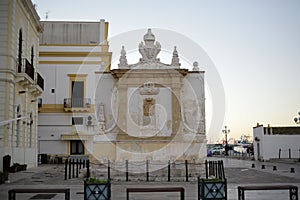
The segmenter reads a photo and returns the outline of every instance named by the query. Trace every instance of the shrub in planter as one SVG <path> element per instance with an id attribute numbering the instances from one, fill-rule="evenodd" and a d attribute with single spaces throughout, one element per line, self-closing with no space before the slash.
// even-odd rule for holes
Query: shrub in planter
<path id="1" fill-rule="evenodd" d="M 85 181 L 84 182 L 84 200 L 110 200 L 111 198 L 111 184 L 109 180 L 102 180 L 94 178 L 90 178 L 89 180 Z"/>
<path id="2" fill-rule="evenodd" d="M 227 200 L 227 184 L 226 179 L 220 179 L 214 178 L 210 179 L 206 179 L 198 177 L 198 200 L 202 199 L 203 200 Z"/>
<path id="3" fill-rule="evenodd" d="M 25 164 L 21 164 L 23 165 L 19 165 L 19 171 L 26 171 L 27 167 L 27 165 Z"/>

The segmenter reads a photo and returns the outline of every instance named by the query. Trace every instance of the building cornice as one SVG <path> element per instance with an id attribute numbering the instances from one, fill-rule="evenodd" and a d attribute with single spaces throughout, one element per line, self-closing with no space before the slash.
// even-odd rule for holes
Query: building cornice
<path id="1" fill-rule="evenodd" d="M 25 9 L 29 12 L 28 13 L 33 20 L 32 21 L 34 24 L 36 28 L 36 29 L 39 33 L 43 32 L 43 28 L 41 22 L 40 23 L 40 18 L 35 9 L 33 4 L 32 4 L 31 0 L 20 0 Z"/>

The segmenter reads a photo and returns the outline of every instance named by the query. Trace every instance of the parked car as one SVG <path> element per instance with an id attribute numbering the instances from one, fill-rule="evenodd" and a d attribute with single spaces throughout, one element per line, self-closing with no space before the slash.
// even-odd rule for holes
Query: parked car
<path id="1" fill-rule="evenodd" d="M 211 148 L 208 152 L 207 156 L 216 155 L 220 155 L 225 153 L 225 149 L 223 147 L 219 146 L 214 146 L 216 147 Z"/>

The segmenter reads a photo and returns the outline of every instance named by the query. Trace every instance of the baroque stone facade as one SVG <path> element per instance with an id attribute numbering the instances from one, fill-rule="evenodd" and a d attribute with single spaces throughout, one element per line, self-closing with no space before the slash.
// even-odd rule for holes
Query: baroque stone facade
<path id="1" fill-rule="evenodd" d="M 138 45 L 141 56 L 140 60 L 134 64 L 128 64 L 126 56 L 126 47 L 122 47 L 119 66 L 119 69 L 113 69 L 108 72 L 97 72 L 98 79 L 97 88 L 95 95 L 95 104 L 102 105 L 102 109 L 98 109 L 96 116 L 103 116 L 98 120 L 99 127 L 95 133 L 92 155 L 95 162 L 109 159 L 118 162 L 122 162 L 126 160 L 133 161 L 143 161 L 148 160 L 166 162 L 169 160 L 187 160 L 197 162 L 201 162 L 206 156 L 205 114 L 204 71 L 199 71 L 198 62 L 194 63 L 193 71 L 180 67 L 178 49 L 174 48 L 171 64 L 162 63 L 157 56 L 161 50 L 161 44 L 155 40 L 154 35 L 149 28 L 148 31 L 144 36 L 144 40 Z"/>

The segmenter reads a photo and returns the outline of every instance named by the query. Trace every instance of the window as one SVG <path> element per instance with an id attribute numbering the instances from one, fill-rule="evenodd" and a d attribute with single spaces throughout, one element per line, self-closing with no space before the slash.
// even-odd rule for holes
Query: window
<path id="1" fill-rule="evenodd" d="M 21 143 L 21 124 L 22 120 L 20 118 L 22 117 L 21 114 L 21 106 L 19 106 L 21 105 L 17 106 L 16 113 L 17 111 L 17 118 L 19 118 L 17 121 L 16 126 L 16 147 L 19 147 Z"/>
<path id="2" fill-rule="evenodd" d="M 70 154 L 73 155 L 83 155 L 84 153 L 84 146 L 82 141 L 80 140 L 73 140 L 75 141 L 70 141 L 70 147 L 71 145 Z"/>
<path id="3" fill-rule="evenodd" d="M 85 95 L 86 80 L 87 74 L 68 74 L 68 75 L 70 79 L 70 98 L 69 103 L 70 103 L 72 108 L 83 108 L 85 105 Z"/>
<path id="4" fill-rule="evenodd" d="M 31 64 L 33 67 L 34 55 L 34 47 L 32 45 L 31 50 Z"/>
<path id="5" fill-rule="evenodd" d="M 72 117 L 72 125 L 83 125 L 83 117 Z"/>
<path id="6" fill-rule="evenodd" d="M 18 50 L 18 72 L 20 73 L 22 70 L 22 41 L 23 43 L 22 34 L 22 29 L 19 29 L 19 35 Z"/>
<path id="7" fill-rule="evenodd" d="M 84 82 L 82 81 L 72 81 L 72 107 L 83 107 L 84 99 Z"/>

